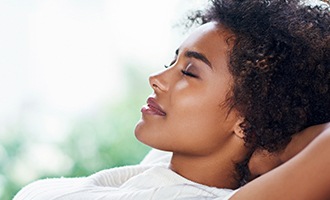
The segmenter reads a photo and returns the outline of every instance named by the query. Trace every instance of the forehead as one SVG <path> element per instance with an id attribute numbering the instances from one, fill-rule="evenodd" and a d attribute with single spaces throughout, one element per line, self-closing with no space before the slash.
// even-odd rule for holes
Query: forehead
<path id="1" fill-rule="evenodd" d="M 182 44 L 180 49 L 183 48 L 189 48 L 190 50 L 197 49 L 197 48 L 201 50 L 216 49 L 220 50 L 221 49 L 228 49 L 229 46 L 228 41 L 229 38 L 233 38 L 234 34 L 227 29 L 222 25 L 218 23 L 214 22 L 209 22 L 199 27 L 194 31 L 192 33 Z"/>
<path id="2" fill-rule="evenodd" d="M 228 59 L 229 54 L 228 53 L 231 49 L 233 45 L 232 38 L 234 38 L 234 34 L 222 25 L 218 23 L 214 22 L 209 22 L 197 28 L 182 44 L 179 48 L 181 52 L 188 51 L 193 51 L 201 53 L 206 56 L 209 61 L 210 61 L 212 65 L 217 66 L 227 66 L 229 57 Z"/>

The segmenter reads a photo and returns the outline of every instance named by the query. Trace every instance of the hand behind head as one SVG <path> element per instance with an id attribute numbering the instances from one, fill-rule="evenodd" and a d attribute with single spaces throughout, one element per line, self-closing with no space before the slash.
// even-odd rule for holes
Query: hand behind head
<path id="1" fill-rule="evenodd" d="M 287 145 L 285 149 L 278 152 L 273 152 L 271 153 L 266 150 L 257 149 L 252 155 L 248 165 L 250 172 L 250 176 L 249 181 L 250 181 L 262 175 L 279 166 L 287 161 L 299 153 L 303 149 L 325 129 L 330 127 L 330 123 L 323 123 L 325 124 L 315 125 L 307 128 L 298 133 L 293 136 L 291 142 Z"/>

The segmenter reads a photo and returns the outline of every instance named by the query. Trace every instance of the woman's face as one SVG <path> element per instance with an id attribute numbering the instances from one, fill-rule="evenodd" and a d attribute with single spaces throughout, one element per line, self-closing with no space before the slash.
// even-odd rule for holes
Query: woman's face
<path id="1" fill-rule="evenodd" d="M 221 25 L 212 22 L 201 26 L 190 35 L 183 43 L 176 52 L 175 58 L 169 67 L 160 72 L 150 76 L 150 84 L 155 92 L 148 98 L 147 103 L 142 109 L 142 117 L 136 126 L 135 133 L 136 137 L 142 142 L 154 148 L 170 151 L 194 155 L 206 155 L 214 152 L 223 150 L 226 146 L 226 141 L 232 137 L 234 131 L 238 126 L 240 119 L 235 111 L 230 111 L 224 104 L 231 88 L 232 78 L 227 68 L 228 58 L 228 53 L 231 47 L 229 40 L 233 35 Z"/>

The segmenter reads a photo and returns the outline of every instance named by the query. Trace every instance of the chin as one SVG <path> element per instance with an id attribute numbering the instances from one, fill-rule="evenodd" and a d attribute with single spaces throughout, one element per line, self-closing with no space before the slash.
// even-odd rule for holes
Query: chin
<path id="1" fill-rule="evenodd" d="M 139 140 L 142 131 L 144 122 L 142 120 L 142 119 L 138 121 L 135 127 L 134 132 L 136 138 L 140 141 L 140 138 Z"/>
<path id="2" fill-rule="evenodd" d="M 138 141 L 152 148 L 158 149 L 161 150 L 163 150 L 159 148 L 159 145 L 155 145 L 154 143 L 156 142 L 152 142 L 152 138 L 150 138 L 149 133 L 149 131 L 145 130 L 147 128 L 143 125 L 145 125 L 143 121 L 139 121 L 136 126 L 134 131 L 135 137 L 136 137 Z"/>
<path id="3" fill-rule="evenodd" d="M 134 131 L 135 136 L 137 139 L 138 140 L 142 143 L 146 145 L 151 146 L 148 143 L 148 135 L 147 137 L 148 130 L 145 129 L 147 128 L 145 122 L 141 119 L 136 125 Z"/>

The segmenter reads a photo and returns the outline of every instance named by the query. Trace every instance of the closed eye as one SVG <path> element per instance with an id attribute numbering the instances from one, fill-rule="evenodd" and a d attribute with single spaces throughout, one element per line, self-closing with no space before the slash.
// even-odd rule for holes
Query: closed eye
<path id="1" fill-rule="evenodd" d="M 182 74 L 186 76 L 189 76 L 194 78 L 198 78 L 198 76 L 190 72 L 185 70 L 181 70 Z"/>

